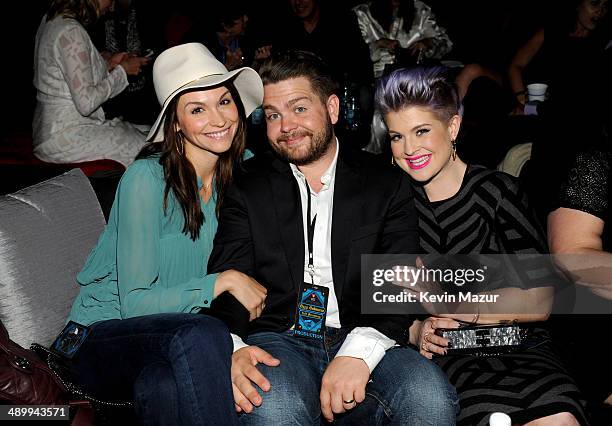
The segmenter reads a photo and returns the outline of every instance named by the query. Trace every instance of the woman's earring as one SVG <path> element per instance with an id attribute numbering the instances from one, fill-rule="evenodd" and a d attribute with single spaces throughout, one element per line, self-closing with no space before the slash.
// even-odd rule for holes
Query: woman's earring
<path id="1" fill-rule="evenodd" d="M 184 143 L 183 138 L 181 134 L 179 134 L 178 140 L 176 146 L 176 150 L 179 155 L 182 156 L 184 155 Z"/>
<path id="2" fill-rule="evenodd" d="M 453 161 L 455 161 L 457 156 L 456 153 L 456 140 L 452 140 L 451 142 L 452 148 L 452 155 Z"/>
<path id="3" fill-rule="evenodd" d="M 394 159 L 393 155 L 391 158 L 391 165 L 394 166 L 396 165 Z"/>

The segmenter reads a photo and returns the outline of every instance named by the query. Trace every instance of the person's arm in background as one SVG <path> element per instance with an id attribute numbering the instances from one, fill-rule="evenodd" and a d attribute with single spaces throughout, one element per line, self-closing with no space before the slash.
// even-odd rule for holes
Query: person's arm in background
<path id="1" fill-rule="evenodd" d="M 554 258 L 558 265 L 570 273 L 574 281 L 578 284 L 589 287 L 591 291 L 601 297 L 612 300 L 612 253 L 603 251 L 601 238 L 604 227 L 604 222 L 601 218 L 582 211 L 566 208 L 559 208 L 549 214 L 548 221 L 548 228 L 551 252 L 555 254 Z"/>
<path id="2" fill-rule="evenodd" d="M 589 287 L 592 292 L 612 301 L 612 253 L 603 250 L 602 237 L 605 225 L 604 218 L 609 217 L 610 201 L 610 182 L 608 177 L 610 164 L 605 165 L 605 154 L 599 152 L 579 153 L 566 181 L 561 188 L 559 207 L 548 215 L 548 231 L 550 248 L 558 265 L 569 273 L 577 284 Z"/>
<path id="3" fill-rule="evenodd" d="M 503 80 L 502 76 L 498 71 L 483 65 L 476 63 L 472 63 L 464 66 L 457 76 L 456 82 L 460 100 L 463 100 L 472 82 L 479 77 L 486 77 L 496 82 L 501 86 L 503 86 Z"/>
<path id="4" fill-rule="evenodd" d="M 120 63 L 116 66 L 100 81 L 96 81 L 94 74 L 94 65 L 91 61 L 92 54 L 100 54 L 97 51 L 93 53 L 89 37 L 85 30 L 80 26 L 73 26 L 61 34 L 55 47 L 59 61 L 59 65 L 65 78 L 77 110 L 84 116 L 89 116 L 106 101 L 122 92 L 128 86 L 127 74 L 135 75 L 139 72 L 140 66 L 149 61 L 142 58 L 123 56 Z"/>
<path id="5" fill-rule="evenodd" d="M 514 111 L 515 114 L 522 114 L 527 98 L 526 86 L 523 79 L 523 74 L 524 70 L 542 47 L 544 40 L 544 29 L 540 29 L 515 53 L 508 70 L 508 75 L 511 88 L 517 102 L 517 105 Z"/>

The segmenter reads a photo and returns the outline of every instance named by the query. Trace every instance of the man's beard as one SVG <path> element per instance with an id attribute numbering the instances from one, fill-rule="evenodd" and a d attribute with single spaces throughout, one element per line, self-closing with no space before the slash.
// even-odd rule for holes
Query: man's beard
<path id="1" fill-rule="evenodd" d="M 298 130 L 285 135 L 280 136 L 272 146 L 275 152 L 288 162 L 299 166 L 308 165 L 318 160 L 328 151 L 333 139 L 333 125 L 328 118 L 324 129 L 315 133 L 304 130 Z M 298 137 L 309 137 L 311 142 L 308 150 L 305 154 L 301 154 L 283 144 L 286 140 L 295 138 Z"/>

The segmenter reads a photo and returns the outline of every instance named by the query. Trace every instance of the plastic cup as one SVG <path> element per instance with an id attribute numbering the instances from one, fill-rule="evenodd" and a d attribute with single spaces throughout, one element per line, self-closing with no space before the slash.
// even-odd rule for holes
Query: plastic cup
<path id="1" fill-rule="evenodd" d="M 489 419 L 489 425 L 492 426 L 512 426 L 511 418 L 506 414 L 500 412 L 496 412 L 492 414 L 491 415 Z"/>
<path id="2" fill-rule="evenodd" d="M 527 85 L 528 101 L 544 101 L 546 98 L 546 92 L 549 85 L 542 83 L 535 83 Z"/>

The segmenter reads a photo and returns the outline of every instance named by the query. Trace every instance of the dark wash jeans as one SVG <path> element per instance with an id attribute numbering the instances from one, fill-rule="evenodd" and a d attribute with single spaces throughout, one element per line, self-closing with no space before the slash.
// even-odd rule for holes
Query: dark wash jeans
<path id="1" fill-rule="evenodd" d="M 459 408 L 457 395 L 444 373 L 433 363 L 411 348 L 396 347 L 387 351 L 384 357 L 371 374 L 371 381 L 366 388 L 366 399 L 355 408 L 342 415 L 335 415 L 335 423 L 349 425 L 428 425 L 439 426 L 454 425 Z M 344 342 L 348 331 L 328 328 L 325 342 L 295 337 L 289 333 L 261 332 L 247 337 L 247 343 L 262 348 L 281 361 L 279 366 L 272 368 L 259 363 L 258 368 L 271 384 L 270 392 L 261 392 L 263 403 L 251 413 L 239 415 L 241 423 L 248 425 L 319 425 L 325 423 L 321 413 L 319 396 L 322 377 L 328 365 Z"/>
<path id="2" fill-rule="evenodd" d="M 104 400 L 133 400 L 139 421 L 146 425 L 228 425 L 237 424 L 230 376 L 232 341 L 226 326 L 219 320 L 206 315 L 175 313 L 142 316 L 128 319 L 103 321 L 93 324 L 91 332 L 71 362 L 71 372 L 73 380 L 93 396 Z"/>

